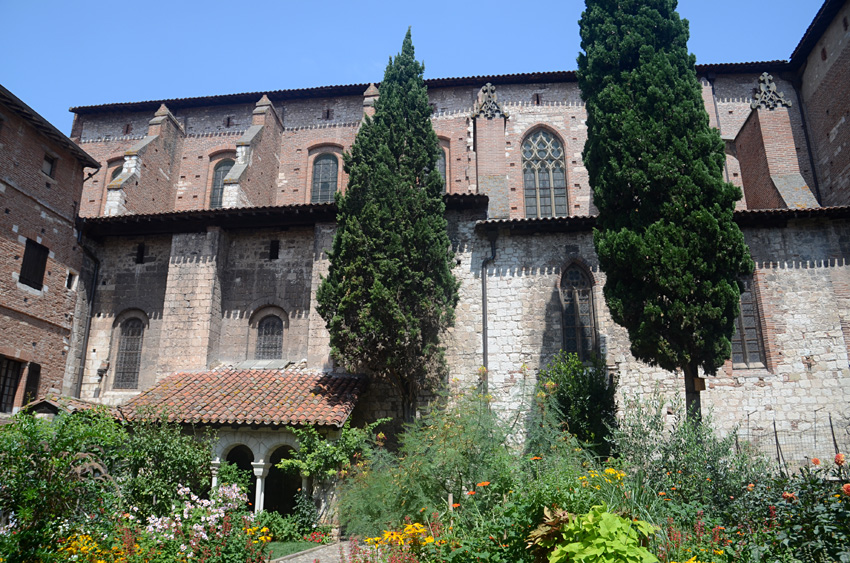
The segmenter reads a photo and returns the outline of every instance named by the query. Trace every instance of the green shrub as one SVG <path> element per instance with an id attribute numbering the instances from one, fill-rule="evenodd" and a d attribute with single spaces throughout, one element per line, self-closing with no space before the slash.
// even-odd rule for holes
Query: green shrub
<path id="1" fill-rule="evenodd" d="M 218 484 L 223 485 L 236 484 L 243 492 L 248 491 L 253 479 L 253 475 L 251 471 L 241 469 L 235 464 L 225 461 L 220 464 L 218 471 Z"/>
<path id="2" fill-rule="evenodd" d="M 306 531 L 301 529 L 295 515 L 290 515 L 284 516 L 276 512 L 262 511 L 256 515 L 255 521 L 257 525 L 267 527 L 270 531 L 274 542 L 297 542 L 301 541 Z"/>
<path id="3" fill-rule="evenodd" d="M 611 451 L 607 439 L 610 429 L 616 426 L 616 416 L 615 383 L 609 384 L 604 367 L 598 360 L 589 366 L 584 364 L 576 354 L 568 354 L 562 351 L 540 372 L 537 396 L 539 400 L 545 400 L 548 408 L 552 409 L 561 427 L 575 436 L 599 456 L 607 457 Z"/>

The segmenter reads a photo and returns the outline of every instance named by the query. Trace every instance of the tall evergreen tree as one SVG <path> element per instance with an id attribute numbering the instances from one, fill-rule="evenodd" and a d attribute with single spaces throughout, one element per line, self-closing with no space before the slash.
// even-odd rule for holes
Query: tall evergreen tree
<path id="1" fill-rule="evenodd" d="M 729 358 L 740 293 L 738 279 L 753 268 L 742 233 L 733 220 L 734 204 L 741 196 L 739 188 L 723 181 L 724 147 L 717 131 L 710 128 L 695 70 L 695 57 L 687 52 L 688 24 L 676 13 L 677 0 L 588 0 L 582 16 L 578 79 L 587 110 L 588 139 L 583 153 L 599 215 L 593 241 L 607 279 L 603 292 L 614 320 L 628 330 L 633 356 L 664 369 L 684 371 L 688 413 L 699 417 L 699 392 L 694 385 L 700 368 L 711 375 Z"/>
<path id="2" fill-rule="evenodd" d="M 345 195 L 337 195 L 338 227 L 330 257 L 330 270 L 317 292 L 318 312 L 325 319 L 331 338 L 332 354 L 350 370 L 366 369 L 393 384 L 400 396 L 405 420 L 412 420 L 418 395 L 425 384 L 432 383 L 444 372 L 445 365 L 439 334 L 453 322 L 459 284 L 452 273 L 453 255 L 448 237 L 443 198 L 444 184 L 436 165 L 441 150 L 430 120 L 431 111 L 423 78 L 424 66 L 416 61 L 409 29 L 400 52 L 387 66 L 373 118 L 365 118 L 349 154 L 344 159 L 349 181 Z"/>

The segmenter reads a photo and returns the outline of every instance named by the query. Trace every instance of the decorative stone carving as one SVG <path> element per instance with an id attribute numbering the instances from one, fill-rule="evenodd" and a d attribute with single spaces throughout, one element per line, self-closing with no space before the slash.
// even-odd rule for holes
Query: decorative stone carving
<path id="1" fill-rule="evenodd" d="M 497 100 L 496 87 L 490 83 L 486 83 L 480 90 L 478 96 L 473 112 L 473 117 L 477 117 L 482 116 L 488 119 L 492 119 L 496 117 L 501 117 L 506 118 L 509 116 L 502 109 Z"/>
<path id="2" fill-rule="evenodd" d="M 782 106 L 791 107 L 792 104 L 790 100 L 786 100 L 783 93 L 777 91 L 772 75 L 764 71 L 759 78 L 759 85 L 757 90 L 755 91 L 754 98 L 751 103 L 751 108 L 756 109 L 761 106 L 771 110 Z"/>

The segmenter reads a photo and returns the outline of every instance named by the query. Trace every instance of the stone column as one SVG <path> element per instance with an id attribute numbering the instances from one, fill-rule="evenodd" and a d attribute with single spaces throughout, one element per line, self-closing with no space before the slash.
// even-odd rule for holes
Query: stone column
<path id="1" fill-rule="evenodd" d="M 217 487 L 218 481 L 218 477 L 217 477 L 221 464 L 220 458 L 215 458 L 211 463 L 211 473 L 212 475 L 211 488 L 214 489 Z"/>
<path id="2" fill-rule="evenodd" d="M 264 502 L 264 491 L 265 479 L 268 474 L 271 465 L 270 463 L 252 462 L 252 466 L 256 480 L 256 488 L 254 506 L 254 512 L 256 513 L 262 510 Z"/>

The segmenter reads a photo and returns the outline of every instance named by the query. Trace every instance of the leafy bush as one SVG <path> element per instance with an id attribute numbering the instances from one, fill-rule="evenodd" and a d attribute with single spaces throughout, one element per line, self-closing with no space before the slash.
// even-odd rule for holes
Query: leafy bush
<path id="1" fill-rule="evenodd" d="M 626 400 L 619 426 L 612 431 L 612 442 L 619 457 L 630 472 L 640 474 L 645 481 L 645 486 L 662 496 L 679 518 L 689 525 L 693 524 L 697 512 L 720 515 L 729 512 L 735 498 L 749 483 L 761 480 L 770 475 L 766 459 L 744 447 L 737 450 L 735 432 L 719 438 L 712 427 L 710 415 L 704 415 L 702 420 L 688 419 L 680 402 L 673 402 L 673 416 L 666 420 L 662 415 L 663 400 L 659 395 L 647 401 Z"/>
<path id="2" fill-rule="evenodd" d="M 604 368 L 598 360 L 590 366 L 584 365 L 576 354 L 568 354 L 561 351 L 539 375 L 538 399 L 546 399 L 564 429 L 574 435 L 581 442 L 589 445 L 596 454 L 605 457 L 609 456 L 610 448 L 607 439 L 610 429 L 616 426 L 616 416 L 615 383 L 609 384 Z"/>
<path id="3" fill-rule="evenodd" d="M 640 542 L 654 533 L 655 528 L 647 522 L 637 520 L 633 521 L 610 513 L 605 505 L 596 505 L 586 514 L 578 516 L 563 512 L 546 512 L 546 520 L 530 535 L 529 545 L 548 558 L 549 563 L 575 562 L 598 563 L 654 563 L 659 561 Z"/>
<path id="4" fill-rule="evenodd" d="M 253 476 L 251 471 L 241 469 L 235 464 L 225 461 L 220 463 L 218 471 L 218 484 L 225 485 L 236 484 L 243 492 L 249 490 Z"/>
<path id="5" fill-rule="evenodd" d="M 258 525 L 268 528 L 274 541 L 277 542 L 296 542 L 302 540 L 305 531 L 300 528 L 295 516 L 291 515 L 284 516 L 276 512 L 266 511 L 258 512 L 255 520 Z"/>

